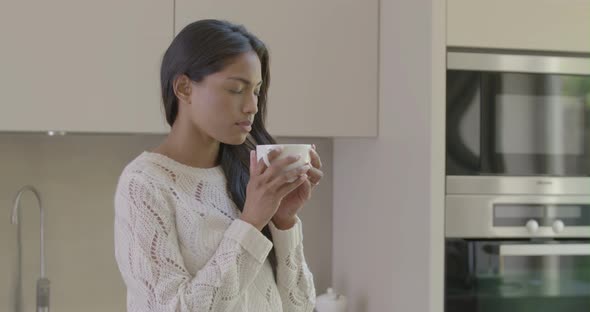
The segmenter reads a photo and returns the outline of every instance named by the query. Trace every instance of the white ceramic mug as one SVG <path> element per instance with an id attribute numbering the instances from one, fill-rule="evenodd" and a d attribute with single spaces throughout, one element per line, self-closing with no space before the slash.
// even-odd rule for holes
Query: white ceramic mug
<path id="1" fill-rule="evenodd" d="M 286 167 L 284 171 L 288 171 L 302 166 L 306 164 L 310 164 L 311 160 L 310 151 L 313 147 L 309 144 L 277 144 L 273 145 L 257 145 L 256 150 L 257 160 L 259 161 L 262 159 L 267 166 L 270 166 L 268 155 L 271 151 L 278 148 L 279 146 L 282 147 L 282 152 L 275 160 L 286 158 L 286 157 L 299 155 L 300 159 L 294 163 Z"/>

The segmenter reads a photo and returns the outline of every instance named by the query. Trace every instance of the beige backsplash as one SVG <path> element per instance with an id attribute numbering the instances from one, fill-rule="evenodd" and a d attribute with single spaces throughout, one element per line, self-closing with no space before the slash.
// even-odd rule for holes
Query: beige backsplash
<path id="1" fill-rule="evenodd" d="M 51 281 L 51 307 L 52 311 L 77 312 L 125 311 L 125 289 L 116 266 L 113 253 L 113 196 L 118 176 L 125 165 L 144 149 L 149 149 L 158 143 L 162 137 L 155 135 L 72 135 L 51 137 L 43 134 L 0 134 L 0 210 L 0 249 L 0 311 L 13 311 L 17 264 L 16 225 L 11 225 L 9 217 L 14 195 L 22 185 L 31 184 L 40 190 L 46 210 L 45 234 L 47 275 Z M 290 138 L 278 140 L 283 143 L 315 143 L 324 163 L 325 177 L 309 204 L 301 213 L 304 226 L 304 243 L 307 260 L 314 275 L 318 293 L 325 291 L 332 280 L 332 139 L 304 139 Z M 39 216 L 38 209 L 31 195 L 27 194 L 22 199 L 23 255 L 22 265 L 25 311 L 33 311 L 35 303 L 35 282 L 39 275 Z"/>

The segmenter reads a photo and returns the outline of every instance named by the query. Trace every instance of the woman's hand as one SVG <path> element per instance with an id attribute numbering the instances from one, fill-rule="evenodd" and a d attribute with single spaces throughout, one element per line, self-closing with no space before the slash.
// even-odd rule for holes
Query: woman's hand
<path id="1" fill-rule="evenodd" d="M 265 227 L 277 211 L 285 196 L 308 182 L 308 178 L 306 173 L 311 167 L 308 165 L 285 172 L 284 169 L 289 165 L 297 161 L 299 158 L 289 157 L 274 161 L 279 155 L 282 150 L 274 150 L 269 153 L 268 158 L 271 164 L 268 168 L 263 161 L 257 161 L 256 152 L 251 150 L 250 159 L 250 178 L 246 192 L 246 200 L 242 214 L 241 219 L 253 225 L 259 230 Z"/>
<path id="2" fill-rule="evenodd" d="M 312 166 L 307 173 L 308 178 L 296 188 L 284 197 L 277 211 L 271 220 L 278 229 L 285 230 L 291 228 L 296 222 L 296 216 L 298 212 L 311 197 L 313 190 L 319 183 L 323 176 L 321 159 L 315 148 L 313 144 L 313 148 L 310 152 Z"/>

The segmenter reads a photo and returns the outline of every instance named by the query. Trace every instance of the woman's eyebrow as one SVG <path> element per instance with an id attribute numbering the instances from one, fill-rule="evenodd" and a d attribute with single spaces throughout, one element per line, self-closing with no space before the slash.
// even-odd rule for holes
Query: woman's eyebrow
<path id="1" fill-rule="evenodd" d="M 247 79 L 239 77 L 229 77 L 226 79 L 235 80 L 236 80 L 244 83 L 248 85 L 252 85 L 252 82 L 251 82 Z M 262 81 L 261 80 L 260 82 L 255 85 L 257 86 L 262 84 Z"/>

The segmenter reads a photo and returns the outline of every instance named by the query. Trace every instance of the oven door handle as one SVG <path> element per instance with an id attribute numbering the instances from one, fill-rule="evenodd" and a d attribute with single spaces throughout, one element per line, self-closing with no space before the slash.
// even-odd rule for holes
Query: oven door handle
<path id="1" fill-rule="evenodd" d="M 590 256 L 590 244 L 511 244 L 507 245 L 500 245 L 499 252 L 499 256 Z"/>

